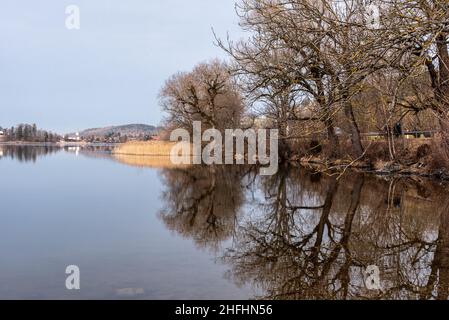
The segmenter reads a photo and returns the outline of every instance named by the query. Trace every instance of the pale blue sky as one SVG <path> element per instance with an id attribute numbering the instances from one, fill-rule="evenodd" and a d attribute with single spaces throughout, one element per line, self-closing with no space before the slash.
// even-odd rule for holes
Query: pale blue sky
<path id="1" fill-rule="evenodd" d="M 216 57 L 225 58 L 225 54 L 215 46 L 211 27 L 223 38 L 228 33 L 236 40 L 242 36 L 234 10 L 234 0 L 41 0 L 0 0 L 0 126 L 10 126 L 21 122 L 36 123 L 41 127 L 64 133 L 90 127 L 131 123 L 159 124 L 162 115 L 158 103 L 157 95 L 166 78 L 179 70 L 185 71 L 191 69 L 196 63 Z M 65 7 L 71 4 L 79 5 L 81 13 L 81 29 L 76 31 L 65 29 Z"/>

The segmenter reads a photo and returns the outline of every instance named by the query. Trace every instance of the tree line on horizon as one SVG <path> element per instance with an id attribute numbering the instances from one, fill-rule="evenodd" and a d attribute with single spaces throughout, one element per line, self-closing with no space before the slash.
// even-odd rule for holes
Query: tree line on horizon
<path id="1" fill-rule="evenodd" d="M 288 158 L 297 155 L 319 154 L 327 159 L 362 159 L 371 158 L 387 161 L 402 161 L 410 150 L 400 137 L 403 130 L 424 132 L 433 137 L 418 153 L 422 156 L 437 155 L 449 167 L 449 0 L 380 0 L 374 1 L 346 0 L 238 0 L 236 11 L 246 37 L 238 41 L 215 37 L 217 45 L 229 55 L 229 61 L 214 60 L 198 64 L 191 72 L 179 72 L 168 79 L 160 93 L 160 103 L 166 114 L 165 125 L 167 129 L 181 127 L 191 130 L 193 121 L 202 121 L 202 129 L 247 128 L 267 127 L 279 129 L 282 154 Z M 367 136 L 371 132 L 379 133 L 381 139 L 374 141 Z M 378 10 L 379 16 L 373 16 L 373 5 Z"/>
<path id="2" fill-rule="evenodd" d="M 61 136 L 57 134 L 50 131 L 39 129 L 36 124 L 20 124 L 9 128 L 3 128 L 3 130 L 0 126 L 0 131 L 3 131 L 5 138 L 6 136 L 6 141 L 11 141 L 34 142 L 57 142 L 61 140 Z"/>

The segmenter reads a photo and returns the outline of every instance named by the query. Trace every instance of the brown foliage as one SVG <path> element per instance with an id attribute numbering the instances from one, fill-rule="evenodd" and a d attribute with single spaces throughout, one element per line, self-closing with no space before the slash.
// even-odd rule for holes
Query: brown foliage
<path id="1" fill-rule="evenodd" d="M 420 146 L 419 146 L 416 153 L 416 156 L 418 160 L 423 158 L 431 154 L 432 150 L 430 145 L 428 144 L 424 144 Z"/>
<path id="2" fill-rule="evenodd" d="M 390 160 L 388 144 L 387 141 L 383 140 L 378 140 L 380 141 L 375 141 L 370 144 L 366 149 L 365 154 L 365 158 L 369 163 L 373 163 L 379 160 L 384 161 L 388 161 Z"/>
<path id="3" fill-rule="evenodd" d="M 430 170 L 445 170 L 449 169 L 449 142 L 440 135 L 437 135 L 432 141 L 431 146 L 431 151 Z"/>

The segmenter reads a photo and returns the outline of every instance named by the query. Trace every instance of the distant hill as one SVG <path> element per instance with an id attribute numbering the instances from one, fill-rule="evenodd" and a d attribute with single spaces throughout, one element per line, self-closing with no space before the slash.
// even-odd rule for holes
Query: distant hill
<path id="1" fill-rule="evenodd" d="M 136 137 L 142 135 L 155 135 L 159 133 L 160 128 L 151 125 L 141 124 L 127 124 L 129 125 L 113 126 L 106 127 L 100 128 L 93 128 L 84 130 L 79 133 L 81 137 L 88 137 L 92 136 L 99 137 L 105 137 L 119 134 L 122 136 Z"/>

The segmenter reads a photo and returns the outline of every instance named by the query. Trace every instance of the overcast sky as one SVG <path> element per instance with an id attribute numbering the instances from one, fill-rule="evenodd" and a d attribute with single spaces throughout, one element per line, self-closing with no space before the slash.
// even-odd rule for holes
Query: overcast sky
<path id="1" fill-rule="evenodd" d="M 157 97 L 160 88 L 167 77 L 180 70 L 188 72 L 196 63 L 216 57 L 226 58 L 225 54 L 215 46 L 211 27 L 223 38 L 228 33 L 235 39 L 241 38 L 234 9 L 234 0 L 41 0 L 0 0 L 0 126 L 8 127 L 22 122 L 35 123 L 40 127 L 57 131 L 61 133 L 80 130 L 84 128 L 133 123 L 158 124 L 162 117 Z M 80 6 L 81 30 L 68 30 L 65 26 L 66 15 L 65 7 L 72 4 Z"/>

